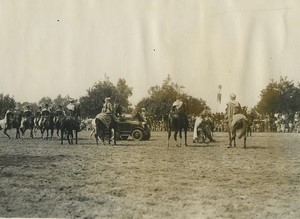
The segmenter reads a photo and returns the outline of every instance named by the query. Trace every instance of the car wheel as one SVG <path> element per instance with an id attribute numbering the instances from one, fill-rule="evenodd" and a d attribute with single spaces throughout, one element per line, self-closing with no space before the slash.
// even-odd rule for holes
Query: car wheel
<path id="1" fill-rule="evenodd" d="M 132 137 L 134 140 L 138 140 L 139 141 L 143 139 L 143 132 L 141 130 L 137 129 L 135 129 L 132 133 Z"/>

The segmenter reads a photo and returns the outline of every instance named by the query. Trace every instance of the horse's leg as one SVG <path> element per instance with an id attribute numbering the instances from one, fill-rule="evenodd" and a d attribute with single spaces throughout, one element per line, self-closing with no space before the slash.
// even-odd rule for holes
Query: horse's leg
<path id="1" fill-rule="evenodd" d="M 33 128 L 30 128 L 30 139 L 33 139 Z"/>
<path id="2" fill-rule="evenodd" d="M 179 132 L 179 139 L 180 137 L 179 142 L 179 146 L 181 146 L 182 140 L 182 129 L 180 129 Z"/>
<path id="3" fill-rule="evenodd" d="M 71 130 L 70 135 L 71 138 L 70 139 L 71 144 L 73 144 L 73 130 Z"/>
<path id="4" fill-rule="evenodd" d="M 105 128 L 104 126 L 101 134 L 101 138 L 102 140 L 104 146 L 105 144 L 105 135 L 106 133 Z"/>
<path id="5" fill-rule="evenodd" d="M 176 142 L 176 146 L 179 146 L 177 140 L 177 135 L 179 130 L 177 129 L 175 129 L 174 136 L 174 138 Z"/>
<path id="6" fill-rule="evenodd" d="M 108 136 L 109 140 L 108 138 L 108 143 L 111 144 L 112 133 L 112 129 L 110 127 L 109 129 L 109 135 Z"/>
<path id="7" fill-rule="evenodd" d="M 116 145 L 116 131 L 114 130 L 118 129 L 116 127 L 114 128 L 113 139 L 114 145 Z"/>
<path id="8" fill-rule="evenodd" d="M 90 134 L 89 140 L 91 140 L 92 136 L 95 132 L 96 131 L 95 128 L 92 128 L 92 130 Z"/>
<path id="9" fill-rule="evenodd" d="M 188 128 L 184 129 L 185 141 L 185 146 L 188 146 L 187 141 L 187 129 Z"/>
<path id="10" fill-rule="evenodd" d="M 75 132 L 75 143 L 78 144 L 78 133 L 76 129 Z"/>
<path id="11" fill-rule="evenodd" d="M 60 129 L 61 133 L 61 137 L 60 135 L 61 142 L 61 146 L 63 144 L 64 132 L 63 128 Z"/>
<path id="12" fill-rule="evenodd" d="M 172 131 L 168 130 L 168 136 L 167 143 L 167 147 L 169 147 L 169 143 L 171 135 L 171 132 Z"/>
<path id="13" fill-rule="evenodd" d="M 54 128 L 51 128 L 50 133 L 51 136 L 50 137 L 52 141 L 53 139 Z"/>
<path id="14" fill-rule="evenodd" d="M 18 128 L 16 128 L 16 139 L 20 138 L 20 129 Z"/>
<path id="15" fill-rule="evenodd" d="M 4 131 L 3 131 L 6 136 L 10 139 L 10 136 L 7 132 L 7 128 L 4 128 Z"/>

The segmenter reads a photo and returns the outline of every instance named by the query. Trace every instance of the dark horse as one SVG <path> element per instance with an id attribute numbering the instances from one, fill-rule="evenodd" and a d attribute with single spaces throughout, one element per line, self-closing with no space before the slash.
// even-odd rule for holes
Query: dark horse
<path id="1" fill-rule="evenodd" d="M 46 130 L 46 138 L 48 141 L 49 135 L 49 129 L 50 131 L 50 139 L 52 140 L 54 128 L 53 123 L 53 113 L 52 115 L 51 111 L 49 115 L 45 115 L 45 116 L 43 115 L 41 119 L 42 119 L 40 128 L 41 130 L 41 138 L 44 139 L 45 139 L 44 137 L 44 133 Z"/>
<path id="2" fill-rule="evenodd" d="M 95 136 L 97 145 L 98 145 L 99 137 L 100 137 L 104 145 L 105 145 L 105 138 L 107 131 L 108 133 L 108 140 L 110 145 L 113 136 L 113 141 L 115 146 L 116 144 L 116 131 L 118 130 L 118 126 L 117 117 L 121 116 L 123 112 L 123 108 L 118 104 L 117 105 L 113 107 L 113 112 L 112 114 L 108 114 L 102 113 L 98 114 L 95 119 L 96 127 L 96 131 Z M 112 134 L 112 129 L 114 130 Z"/>
<path id="3" fill-rule="evenodd" d="M 34 117 L 30 116 L 31 117 L 23 117 L 22 122 L 21 120 L 21 125 L 20 129 L 22 136 L 23 139 L 24 137 L 25 132 L 28 128 L 30 131 L 30 138 L 33 138 L 34 121 Z"/>
<path id="4" fill-rule="evenodd" d="M 62 143 L 63 145 L 64 133 L 66 133 L 68 142 L 69 144 L 73 144 L 73 140 L 74 136 L 73 131 L 75 132 L 75 143 L 78 144 L 78 133 L 80 130 L 80 110 L 79 106 L 76 106 L 74 110 L 74 112 L 69 112 L 68 111 L 67 116 L 62 117 L 60 121 L 60 125 L 58 125 L 57 129 L 60 129 L 61 133 L 60 137 L 61 141 L 61 145 Z"/>
<path id="5" fill-rule="evenodd" d="M 171 136 L 171 132 L 172 130 L 175 131 L 174 136 L 175 142 L 176 140 L 176 145 L 178 146 L 181 146 L 182 134 L 182 130 L 184 130 L 185 144 L 187 147 L 187 131 L 189 126 L 188 117 L 185 112 L 176 113 L 170 112 L 167 119 L 167 128 L 168 136 L 167 147 L 169 147 L 169 141 Z M 179 145 L 178 145 L 177 140 L 177 135 L 179 131 L 179 134 L 180 140 Z"/>

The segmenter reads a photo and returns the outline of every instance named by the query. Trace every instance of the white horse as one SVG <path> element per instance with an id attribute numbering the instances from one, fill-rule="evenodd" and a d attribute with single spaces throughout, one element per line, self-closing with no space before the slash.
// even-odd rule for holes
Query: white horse
<path id="1" fill-rule="evenodd" d="M 10 111 L 8 109 L 5 115 L 4 119 L 0 120 L 0 130 L 4 129 L 3 133 L 10 139 L 10 137 L 7 133 L 7 131 L 6 133 L 7 129 L 11 128 L 9 127 L 8 126 L 8 114 L 13 112 Z"/>

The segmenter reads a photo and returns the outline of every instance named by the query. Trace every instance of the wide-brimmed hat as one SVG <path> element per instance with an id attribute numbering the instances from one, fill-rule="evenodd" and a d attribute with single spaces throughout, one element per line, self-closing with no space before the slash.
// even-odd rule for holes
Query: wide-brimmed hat
<path id="1" fill-rule="evenodd" d="M 112 99 L 110 97 L 106 97 L 105 100 L 106 101 L 108 101 Z"/>

